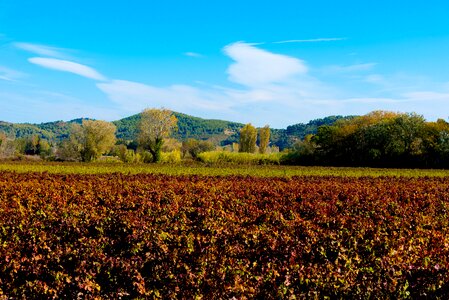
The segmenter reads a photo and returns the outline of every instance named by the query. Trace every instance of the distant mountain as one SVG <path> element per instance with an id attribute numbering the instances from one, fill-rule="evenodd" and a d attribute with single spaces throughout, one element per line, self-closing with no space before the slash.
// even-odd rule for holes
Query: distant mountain
<path id="1" fill-rule="evenodd" d="M 204 140 L 209 140 L 218 145 L 225 145 L 230 144 L 239 140 L 239 131 L 245 124 L 221 120 L 207 119 L 199 118 L 176 112 L 174 113 L 178 120 L 178 129 L 174 132 L 173 137 L 179 140 L 184 140 L 188 138 L 192 138 Z M 0 131 L 11 137 L 18 138 L 34 135 L 38 135 L 45 139 L 55 142 L 65 139 L 69 136 L 70 128 L 73 123 L 81 124 L 87 118 L 81 118 L 66 122 L 59 121 L 37 124 L 0 122 Z M 340 119 L 353 117 L 330 116 L 325 118 L 313 120 L 305 124 L 300 123 L 289 126 L 285 129 L 272 129 L 271 136 L 271 144 L 278 146 L 281 150 L 290 147 L 297 141 L 303 139 L 306 135 L 316 133 L 319 126 L 326 125 L 331 125 Z M 113 122 L 117 128 L 117 138 L 124 140 L 134 140 L 138 132 L 137 126 L 140 119 L 140 114 L 136 114 Z"/>

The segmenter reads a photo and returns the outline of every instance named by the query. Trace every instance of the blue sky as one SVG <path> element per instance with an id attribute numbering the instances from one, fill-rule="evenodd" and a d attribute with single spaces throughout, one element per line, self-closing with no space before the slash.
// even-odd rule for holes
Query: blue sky
<path id="1" fill-rule="evenodd" d="M 0 120 L 15 122 L 42 122 L 87 117 L 112 121 L 137 113 L 148 107 L 163 107 L 204 118 L 216 118 L 281 128 L 292 124 L 330 115 L 364 114 L 374 110 L 387 110 L 422 114 L 429 120 L 449 117 L 449 1 L 267 1 L 261 0 L 193 1 L 114 1 L 66 1 L 0 0 Z"/>

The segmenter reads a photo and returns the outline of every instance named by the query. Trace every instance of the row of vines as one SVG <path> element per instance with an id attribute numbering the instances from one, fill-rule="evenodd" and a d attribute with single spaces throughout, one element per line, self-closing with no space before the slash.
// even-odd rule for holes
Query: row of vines
<path id="1" fill-rule="evenodd" d="M 0 298 L 144 298 L 227 299 L 236 298 L 293 299 L 318 297 L 345 298 L 445 298 L 449 293 L 449 178 L 323 177 L 261 178 L 237 176 L 226 177 L 110 174 L 96 175 L 59 175 L 55 174 L 0 172 Z"/>

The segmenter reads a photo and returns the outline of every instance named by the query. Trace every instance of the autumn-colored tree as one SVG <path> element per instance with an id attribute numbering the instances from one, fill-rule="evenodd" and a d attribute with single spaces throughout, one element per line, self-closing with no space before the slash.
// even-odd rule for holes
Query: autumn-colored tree
<path id="1" fill-rule="evenodd" d="M 4 144 L 5 144 L 7 139 L 6 135 L 2 132 L 0 132 L 0 147 Z"/>
<path id="2" fill-rule="evenodd" d="M 76 124 L 72 126 L 70 137 L 69 139 L 61 148 L 65 154 L 68 154 L 74 157 L 66 157 L 70 160 L 76 160 L 80 159 L 85 162 L 89 162 L 99 158 L 103 154 L 109 150 L 114 146 L 116 139 L 115 135 L 116 127 L 111 123 L 105 121 L 91 120 L 83 120 L 82 125 Z"/>
<path id="3" fill-rule="evenodd" d="M 170 110 L 164 109 L 145 109 L 141 114 L 141 119 L 139 125 L 139 131 L 138 138 L 139 144 L 142 149 L 151 153 L 153 163 L 161 161 L 161 150 L 164 142 L 164 138 L 168 137 L 177 124 L 177 119 Z"/>
<path id="4" fill-rule="evenodd" d="M 256 151 L 257 129 L 249 123 L 250 124 L 247 124 L 241 129 L 240 134 L 239 152 L 242 152 L 253 153 Z"/>
<path id="5" fill-rule="evenodd" d="M 263 154 L 266 153 L 267 148 L 269 144 L 270 138 L 270 130 L 269 125 L 267 125 L 262 128 L 259 129 L 259 153 Z"/>
<path id="6" fill-rule="evenodd" d="M 15 150 L 15 144 L 13 140 L 8 139 L 8 137 L 2 132 L 0 132 L 0 158 L 8 158 L 14 156 Z"/>

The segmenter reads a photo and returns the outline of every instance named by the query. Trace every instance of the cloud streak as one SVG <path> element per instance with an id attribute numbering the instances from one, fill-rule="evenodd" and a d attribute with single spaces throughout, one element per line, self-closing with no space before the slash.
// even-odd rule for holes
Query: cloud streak
<path id="1" fill-rule="evenodd" d="M 174 85 L 167 87 L 158 87 L 136 82 L 124 80 L 111 80 L 113 81 L 102 83 L 97 83 L 97 87 L 108 96 L 108 98 L 126 110 L 136 112 L 148 107 L 159 107 L 164 106 L 172 109 L 191 112 L 200 110 L 215 111 L 226 110 L 229 104 L 225 96 L 217 92 L 210 92 L 187 85 Z"/>
<path id="2" fill-rule="evenodd" d="M 347 40 L 347 38 L 341 37 L 339 38 L 324 38 L 306 39 L 297 39 L 278 41 L 272 43 L 274 44 L 295 43 L 310 43 L 323 42 L 340 41 Z"/>
<path id="3" fill-rule="evenodd" d="M 104 81 L 108 79 L 104 76 L 94 69 L 90 67 L 77 63 L 65 60 L 50 58 L 34 57 L 27 60 L 33 64 L 46 68 L 66 72 L 72 73 L 83 77 L 99 81 Z"/>
<path id="4" fill-rule="evenodd" d="M 17 43 L 13 43 L 13 46 L 18 49 L 22 50 L 35 54 L 43 56 L 47 56 L 57 58 L 67 58 L 67 57 L 63 52 L 63 51 L 67 51 L 67 49 L 60 48 L 43 45 L 30 43 L 20 42 L 15 42 Z"/>
<path id="5" fill-rule="evenodd" d="M 21 78 L 28 76 L 25 73 L 11 69 L 6 67 L 0 66 L 0 80 L 2 80 L 14 82 Z"/>
<path id="6" fill-rule="evenodd" d="M 203 55 L 199 53 L 193 52 L 185 52 L 184 55 L 187 56 L 197 58 L 203 57 Z"/>
<path id="7" fill-rule="evenodd" d="M 329 72 L 344 73 L 367 71 L 371 70 L 378 64 L 376 63 L 364 63 L 362 64 L 357 64 L 345 66 L 336 65 L 327 67 L 324 69 Z"/>

